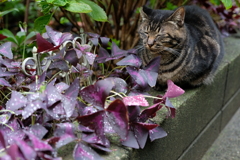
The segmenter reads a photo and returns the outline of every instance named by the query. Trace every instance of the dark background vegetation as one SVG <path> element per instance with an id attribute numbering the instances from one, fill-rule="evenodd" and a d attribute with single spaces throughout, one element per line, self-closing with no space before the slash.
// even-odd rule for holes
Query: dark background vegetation
<path id="1" fill-rule="evenodd" d="M 92 20 L 86 13 L 73 13 L 66 10 L 62 7 L 59 7 L 54 13 L 49 25 L 55 29 L 61 31 L 71 31 L 77 34 L 81 32 L 93 32 L 110 38 L 118 44 L 123 49 L 133 48 L 138 42 L 138 36 L 136 32 L 139 20 L 139 8 L 144 5 L 147 5 L 152 8 L 159 9 L 174 9 L 179 6 L 186 5 L 196 4 L 209 11 L 224 35 L 228 35 L 228 33 L 234 33 L 239 26 L 239 14 L 238 1 L 234 2 L 230 9 L 226 10 L 224 6 L 220 0 L 196 0 L 192 1 L 188 0 L 121 0 L 101 0 L 103 1 L 93 0 L 96 3 L 103 8 L 106 13 L 108 18 L 108 22 L 101 22 Z M 22 0 L 15 0 L 13 1 L 2 1 L 0 7 L 0 11 L 6 11 L 15 8 L 19 11 L 13 11 L 0 18 L 0 29 L 8 29 L 16 34 L 19 30 L 19 23 L 24 22 L 27 26 L 29 32 L 34 30 L 34 20 L 40 16 L 47 14 L 43 12 L 53 12 L 53 6 L 43 6 L 44 1 Z"/>

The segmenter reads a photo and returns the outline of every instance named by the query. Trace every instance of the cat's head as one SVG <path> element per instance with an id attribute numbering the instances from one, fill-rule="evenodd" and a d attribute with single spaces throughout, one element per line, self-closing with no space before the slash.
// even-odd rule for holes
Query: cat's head
<path id="1" fill-rule="evenodd" d="M 185 11 L 184 7 L 180 7 L 176 10 L 174 11 L 162 10 L 153 10 L 144 6 L 140 11 L 140 13 L 142 20 L 140 25 L 139 26 L 138 31 L 141 39 L 142 39 L 144 47 L 151 51 L 152 54 L 166 54 L 170 53 L 174 54 L 178 53 L 176 51 L 180 48 L 182 43 L 186 38 L 186 30 L 184 25 Z"/>

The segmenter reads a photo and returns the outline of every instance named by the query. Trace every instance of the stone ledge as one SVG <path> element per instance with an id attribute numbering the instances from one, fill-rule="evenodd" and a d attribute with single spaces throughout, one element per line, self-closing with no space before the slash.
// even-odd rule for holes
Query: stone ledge
<path id="1" fill-rule="evenodd" d="M 165 119 L 165 111 L 159 112 L 155 119 L 156 122 L 161 125 L 168 134 L 167 137 L 150 142 L 147 143 L 144 149 L 134 150 L 136 149 L 130 149 L 122 146 L 114 145 L 112 147 L 113 152 L 101 156 L 108 160 L 117 159 L 126 160 L 124 159 L 133 160 L 160 160 L 158 159 L 167 160 L 173 160 L 177 159 L 186 160 L 192 159 L 196 160 L 201 158 L 204 153 L 211 145 L 217 137 L 220 132 L 234 114 L 238 107 L 237 103 L 240 103 L 240 61 L 240 45 L 239 47 L 240 40 L 233 37 L 225 38 L 225 56 L 223 61 L 216 74 L 214 81 L 211 85 L 199 87 L 195 89 L 187 90 L 185 94 L 172 100 L 171 101 L 177 110 L 175 119 Z M 63 159 L 72 159 L 72 156 L 68 155 L 63 157 Z M 160 93 L 152 90 L 151 94 L 157 95 Z M 64 155 L 61 152 L 59 156 Z"/>

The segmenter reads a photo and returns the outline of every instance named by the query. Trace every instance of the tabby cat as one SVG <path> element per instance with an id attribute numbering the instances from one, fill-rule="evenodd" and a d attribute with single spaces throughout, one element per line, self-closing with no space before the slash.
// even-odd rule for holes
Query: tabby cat
<path id="1" fill-rule="evenodd" d="M 144 6 L 140 12 L 142 18 L 138 30 L 140 36 L 141 44 L 139 50 L 139 54 L 143 61 L 144 66 L 150 61 L 157 56 L 161 56 L 159 72 L 156 88 L 158 90 L 165 88 L 167 80 L 171 80 L 178 85 L 184 88 L 189 87 L 193 87 L 211 83 L 215 72 L 224 55 L 224 47 L 221 35 L 207 11 L 195 6 L 182 6 L 173 11 L 167 10 L 154 10 Z"/>

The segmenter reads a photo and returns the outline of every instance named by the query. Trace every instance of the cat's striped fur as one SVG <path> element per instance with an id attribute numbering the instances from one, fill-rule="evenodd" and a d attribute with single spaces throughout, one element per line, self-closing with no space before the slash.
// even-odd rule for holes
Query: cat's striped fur
<path id="1" fill-rule="evenodd" d="M 143 61 L 144 65 L 145 65 L 153 58 L 160 55 L 161 57 L 158 80 L 157 82 L 156 89 L 160 89 L 166 87 L 166 81 L 169 79 L 182 87 L 189 86 L 199 86 L 203 84 L 208 84 L 212 81 L 215 72 L 224 54 L 223 42 L 219 32 L 213 21 L 207 11 L 195 6 L 183 6 L 185 7 L 180 7 L 174 11 L 164 10 L 155 10 L 145 7 L 142 8 L 141 13 L 142 20 L 138 29 L 141 41 L 141 45 L 139 47 L 139 54 Z"/>

